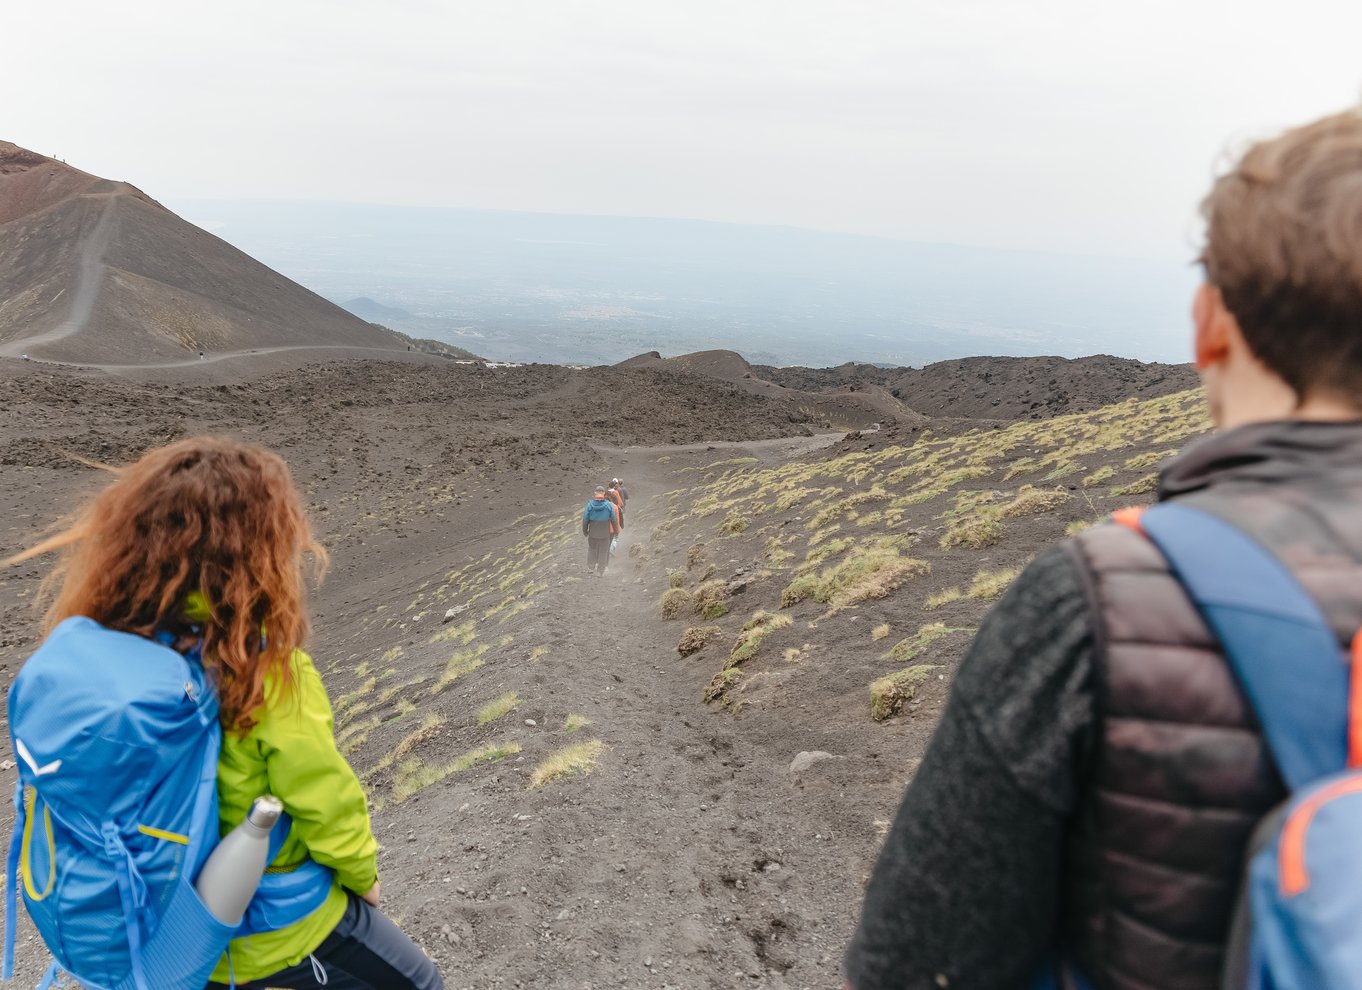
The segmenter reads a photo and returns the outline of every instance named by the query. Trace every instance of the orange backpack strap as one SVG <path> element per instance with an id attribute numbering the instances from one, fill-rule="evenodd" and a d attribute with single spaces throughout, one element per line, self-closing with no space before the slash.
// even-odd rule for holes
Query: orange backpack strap
<path id="1" fill-rule="evenodd" d="M 1141 520 L 1148 506 L 1136 506 L 1120 509 L 1114 512 L 1112 516 L 1113 521 L 1137 533 L 1143 534 L 1143 528 L 1141 524 Z"/>
<path id="2" fill-rule="evenodd" d="M 1353 768 L 1362 767 L 1362 630 L 1358 631 L 1352 642 L 1352 660 L 1350 674 L 1349 737 L 1348 767 Z"/>

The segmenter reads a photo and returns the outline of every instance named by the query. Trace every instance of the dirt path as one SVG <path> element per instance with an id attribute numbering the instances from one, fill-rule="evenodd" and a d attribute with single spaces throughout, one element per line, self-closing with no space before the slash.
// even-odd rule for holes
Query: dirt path
<path id="1" fill-rule="evenodd" d="M 662 492 L 662 479 L 649 469 L 659 451 L 616 451 L 610 461 L 634 486 L 628 533 L 606 578 L 584 575 L 584 548 L 574 539 L 541 565 L 551 587 L 534 599 L 532 631 L 547 654 L 535 662 L 508 667 L 480 693 L 516 689 L 524 701 L 498 732 L 525 745 L 524 756 L 482 774 L 452 779 L 376 816 L 385 876 L 404 878 L 390 890 L 394 909 L 440 962 L 449 987 L 533 987 L 812 988 L 837 986 L 837 963 L 855 913 L 863 841 L 854 851 L 836 845 L 844 823 L 833 760 L 798 778 L 787 771 L 801 733 L 785 730 L 780 748 L 769 748 L 761 721 L 746 722 L 700 703 L 707 669 L 678 657 L 674 647 L 682 626 L 659 622 L 656 603 L 662 589 L 642 580 L 626 552 L 663 518 L 648 496 Z M 530 791 L 524 780 L 549 747 L 585 737 L 599 738 L 607 747 L 595 772 Z M 590 727 L 569 738 L 558 730 L 569 713 L 590 719 Z M 737 445 L 753 457 L 775 452 L 789 441 Z M 579 509 L 575 502 L 561 506 L 567 525 Z M 811 724 L 807 749 L 822 748 Z"/>
<path id="2" fill-rule="evenodd" d="M 0 353 L 15 356 L 67 338 L 81 332 L 85 329 L 97 300 L 104 273 L 103 259 L 115 229 L 118 197 L 111 193 L 92 195 L 84 198 L 106 200 L 95 226 L 83 243 L 79 261 L 79 277 L 67 317 L 63 322 L 43 333 L 11 342 L 0 348 Z"/>

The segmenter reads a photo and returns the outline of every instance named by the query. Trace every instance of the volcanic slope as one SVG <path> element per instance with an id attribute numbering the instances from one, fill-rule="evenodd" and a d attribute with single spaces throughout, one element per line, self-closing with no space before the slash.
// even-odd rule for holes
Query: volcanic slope
<path id="1" fill-rule="evenodd" d="M 871 427 L 878 423 L 894 422 L 907 429 L 923 425 L 927 418 L 875 383 L 868 381 L 832 385 L 818 380 L 815 372 L 806 376 L 808 387 L 783 384 L 764 377 L 740 353 L 730 350 L 713 350 L 664 358 L 656 351 L 639 355 L 618 364 L 616 368 L 638 370 L 650 369 L 729 382 L 751 394 L 792 404 L 801 409 L 809 420 L 827 427 L 858 428 Z"/>
<path id="2" fill-rule="evenodd" d="M 91 364 L 133 365 L 194 359 L 200 350 L 217 354 L 261 348 L 342 347 L 405 349 L 405 339 L 377 328 L 307 290 L 208 233 L 184 221 L 130 184 L 102 179 L 6 142 L 0 142 L 0 354 Z"/>
<path id="3" fill-rule="evenodd" d="M 1095 410 L 1116 400 L 1133 397 L 1150 398 L 1196 387 L 1199 379 L 1191 365 L 1148 363 L 1103 354 L 1074 359 L 1047 356 L 1025 357 L 975 357 L 938 362 L 920 368 L 882 367 L 851 363 L 829 369 L 753 366 L 753 374 L 791 389 L 813 391 L 878 386 L 909 407 L 926 416 L 999 420 L 1042 419 L 1057 415 Z"/>
<path id="4" fill-rule="evenodd" d="M 146 445 L 210 428 L 267 442 L 288 456 L 335 564 L 316 598 L 314 653 L 334 702 L 338 743 L 361 775 L 373 804 L 387 908 L 440 963 L 449 987 L 833 987 L 863 881 L 897 798 L 922 752 L 967 634 L 1016 568 L 1043 543 L 1147 494 L 1158 461 L 1206 426 L 1195 395 L 1176 395 L 1048 421 L 886 444 L 881 434 L 789 438 L 784 408 L 722 383 L 653 370 L 478 369 L 350 362 L 223 388 L 139 384 L 24 367 L 0 395 L 7 442 L 0 555 L 15 548 L 101 479 L 58 448 L 122 461 Z M 617 474 L 631 484 L 623 548 L 605 579 L 585 575 L 579 511 L 589 485 Z M 33 644 L 32 622 L 16 606 L 32 596 L 40 567 L 1 572 L 0 662 L 12 669 Z M 20 947 L 24 967 L 41 958 L 30 935 Z M 77 396 L 84 426 L 69 420 Z"/>

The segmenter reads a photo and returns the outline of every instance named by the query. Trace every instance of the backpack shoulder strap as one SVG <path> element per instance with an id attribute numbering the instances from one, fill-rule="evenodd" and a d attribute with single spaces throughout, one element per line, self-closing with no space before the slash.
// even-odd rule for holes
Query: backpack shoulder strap
<path id="1" fill-rule="evenodd" d="M 1127 515 L 1117 521 L 1140 531 L 1154 543 L 1218 639 L 1256 713 L 1283 779 L 1292 791 L 1349 766 L 1349 666 L 1341 660 L 1338 639 L 1316 603 L 1291 572 L 1257 541 L 1217 516 L 1179 504 L 1163 503 L 1136 515 Z"/>

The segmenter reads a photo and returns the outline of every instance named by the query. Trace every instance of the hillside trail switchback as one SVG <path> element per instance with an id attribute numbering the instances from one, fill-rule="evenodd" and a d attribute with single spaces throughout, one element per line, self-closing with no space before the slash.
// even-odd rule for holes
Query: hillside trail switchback
<path id="1" fill-rule="evenodd" d="M 120 193 L 128 187 L 120 185 L 118 189 L 110 192 L 84 194 L 81 198 L 93 201 L 104 199 L 97 221 L 81 247 L 79 258 L 79 275 L 76 289 L 71 300 L 66 318 L 50 330 L 0 346 L 0 355 L 17 356 L 34 348 L 62 340 L 82 332 L 88 323 L 98 297 L 104 274 L 104 257 L 115 230 Z"/>

